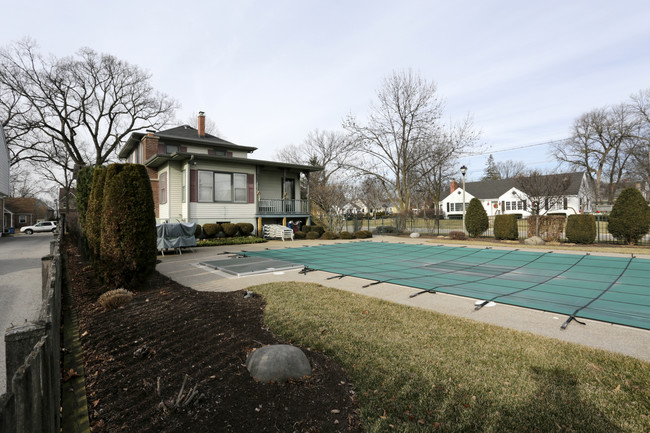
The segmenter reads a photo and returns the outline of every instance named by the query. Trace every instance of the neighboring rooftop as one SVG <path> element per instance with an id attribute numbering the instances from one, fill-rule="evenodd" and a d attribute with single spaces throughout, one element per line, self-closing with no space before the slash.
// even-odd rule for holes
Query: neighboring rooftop
<path id="1" fill-rule="evenodd" d="M 517 188 L 517 178 L 508 178 L 510 179 L 491 180 L 466 183 L 466 191 L 475 197 L 481 199 L 491 199 L 499 197 L 513 187 Z M 577 195 L 583 178 L 584 172 L 566 173 L 546 175 L 544 177 L 564 176 L 568 178 L 569 182 L 568 186 L 565 192 L 566 195 Z"/>

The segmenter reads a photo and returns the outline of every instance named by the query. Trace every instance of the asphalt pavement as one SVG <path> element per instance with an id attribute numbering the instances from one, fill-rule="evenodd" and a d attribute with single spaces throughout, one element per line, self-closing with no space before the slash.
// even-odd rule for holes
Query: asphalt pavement
<path id="1" fill-rule="evenodd" d="M 4 336 L 6 329 L 13 325 L 20 325 L 28 321 L 37 320 L 41 305 L 42 269 L 41 258 L 48 255 L 50 250 L 50 242 L 54 239 L 52 233 L 38 233 L 33 235 L 19 234 L 7 237 L 0 237 L 0 329 L 1 333 L 0 344 L 0 394 L 4 393 L 6 389 L 5 345 Z"/>

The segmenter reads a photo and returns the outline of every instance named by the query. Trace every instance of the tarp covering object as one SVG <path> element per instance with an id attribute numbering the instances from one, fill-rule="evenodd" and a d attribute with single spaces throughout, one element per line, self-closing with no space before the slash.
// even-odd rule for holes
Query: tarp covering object
<path id="1" fill-rule="evenodd" d="M 169 249 L 185 247 L 192 247 L 197 245 L 195 235 L 196 223 L 192 222 L 193 223 L 171 223 L 157 224 L 157 249 Z"/>

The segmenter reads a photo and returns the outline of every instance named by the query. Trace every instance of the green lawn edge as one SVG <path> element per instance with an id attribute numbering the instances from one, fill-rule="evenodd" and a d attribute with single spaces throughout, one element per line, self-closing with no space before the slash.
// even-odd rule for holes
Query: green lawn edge
<path id="1" fill-rule="evenodd" d="M 337 361 L 348 373 L 360 405 L 360 416 L 365 432 L 401 431 L 406 432 L 448 431 L 514 432 L 533 431 L 628 432 L 650 431 L 650 363 L 629 357 L 536 335 L 419 309 L 312 284 L 290 282 L 264 284 L 249 289 L 262 295 L 266 301 L 264 320 L 273 333 L 288 341 L 323 352 Z"/>

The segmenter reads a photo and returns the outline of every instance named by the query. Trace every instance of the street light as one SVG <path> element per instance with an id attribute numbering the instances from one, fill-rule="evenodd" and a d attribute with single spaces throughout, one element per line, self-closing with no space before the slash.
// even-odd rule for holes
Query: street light
<path id="1" fill-rule="evenodd" d="M 462 198 L 462 212 L 463 230 L 465 230 L 465 214 L 466 210 L 465 205 L 465 177 L 467 170 L 467 168 L 464 164 L 460 169 L 462 176 L 462 187 L 463 191 Z"/>

